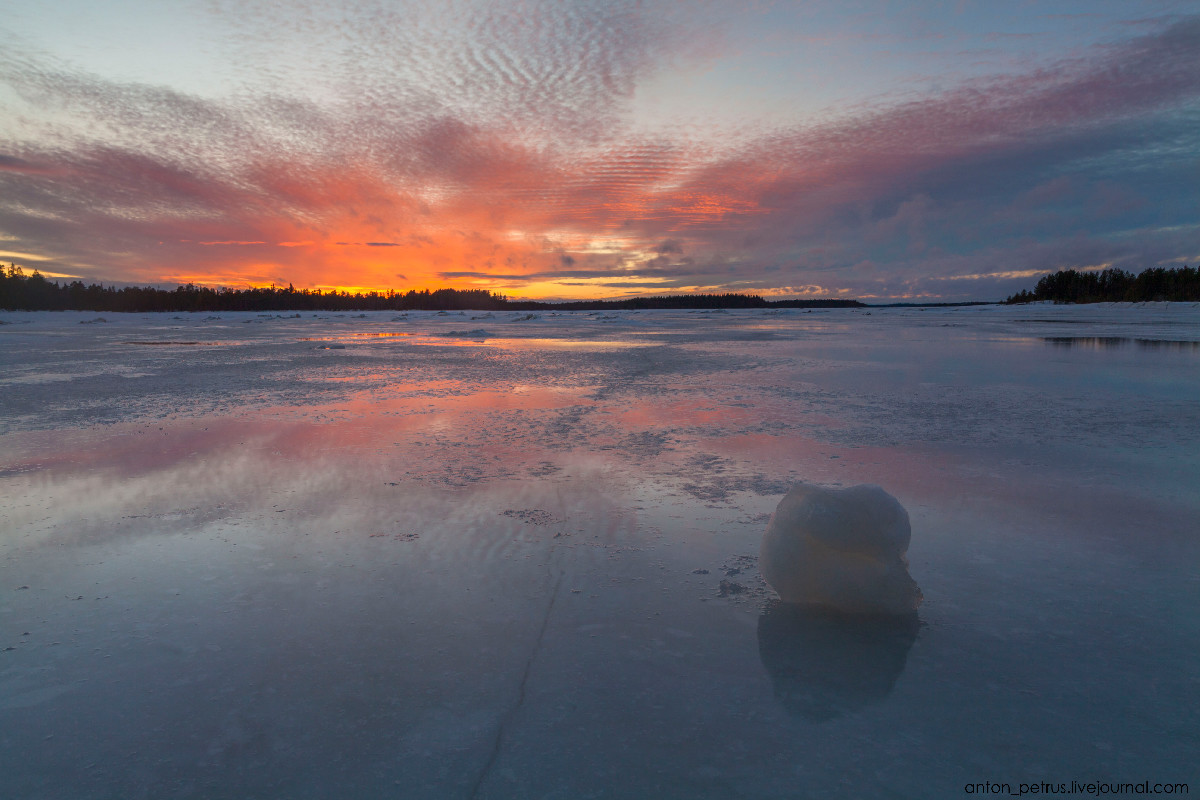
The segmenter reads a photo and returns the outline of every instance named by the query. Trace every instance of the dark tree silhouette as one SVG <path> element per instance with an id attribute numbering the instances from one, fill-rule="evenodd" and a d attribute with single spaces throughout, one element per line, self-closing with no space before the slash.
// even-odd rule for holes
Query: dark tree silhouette
<path id="1" fill-rule="evenodd" d="M 1174 301 L 1200 301 L 1200 270 L 1185 266 L 1171 269 L 1149 268 L 1137 275 L 1121 269 L 1108 269 L 1098 272 L 1082 272 L 1075 270 L 1059 271 L 1041 278 L 1032 292 L 1024 290 L 1008 298 L 1005 302 L 1010 304 L 1049 300 L 1059 303 Z"/>
<path id="2" fill-rule="evenodd" d="M 483 290 L 443 289 L 354 293 L 275 287 L 252 288 L 240 290 L 199 286 L 191 283 L 169 290 L 147 287 L 111 287 L 74 281 L 68 284 L 51 283 L 37 272 L 28 275 L 14 264 L 0 271 L 0 310 L 73 310 L 123 312 L 305 311 L 440 310 L 588 310 L 857 307 L 864 305 L 856 301 L 836 299 L 768 301 L 756 295 L 728 294 L 680 295 L 600 301 L 572 301 L 556 303 L 510 300 L 502 295 Z"/>

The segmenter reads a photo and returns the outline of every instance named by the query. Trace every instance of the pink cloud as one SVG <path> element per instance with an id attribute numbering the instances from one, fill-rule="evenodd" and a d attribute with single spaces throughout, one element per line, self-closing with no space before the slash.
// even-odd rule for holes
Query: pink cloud
<path id="1" fill-rule="evenodd" d="M 582 50 L 568 53 L 548 31 L 525 31 L 499 8 L 488 29 L 442 58 L 463 62 L 464 108 L 450 109 L 444 75 L 432 78 L 430 96 L 405 88 L 389 95 L 372 79 L 339 110 L 278 96 L 214 103 L 156 87 L 122 85 L 7 62 L 1 77 L 28 95 L 54 97 L 87 124 L 20 140 L 0 157 L 0 228 L 62 259 L 89 258 L 110 278 L 182 274 L 210 267 L 219 243 L 227 274 L 270 272 L 312 282 L 390 280 L 398 270 L 416 280 L 524 280 L 660 278 L 678 285 L 826 286 L 909 287 L 917 275 L 981 274 L 980 260 L 1025 254 L 1119 253 L 1096 225 L 1121 226 L 1150 238 L 1146 191 L 1116 157 L 1181 136 L 1193 147 L 1179 116 L 1200 100 L 1200 19 L 1188 19 L 1164 30 L 1027 74 L 974 82 L 919 100 L 864 108 L 831 121 L 728 141 L 718 154 L 679 137 L 630 135 L 619 119 L 623 101 L 660 56 L 651 44 L 662 31 L 641 16 L 547 9 L 548 21 L 568 25 Z M 1104 180 L 1079 162 L 1113 160 L 1118 177 Z M 1062 219 L 1074 226 L 1089 246 L 1063 247 Z M 88 127 L 100 120 L 118 133 L 101 141 Z M 860 264 L 872 264 L 872 284 L 862 283 Z M 1149 242 L 1139 252 L 1168 255 Z"/>

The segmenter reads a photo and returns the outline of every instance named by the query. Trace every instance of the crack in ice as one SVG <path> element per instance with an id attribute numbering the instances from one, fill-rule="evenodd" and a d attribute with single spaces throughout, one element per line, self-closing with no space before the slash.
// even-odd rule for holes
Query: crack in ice
<path id="1" fill-rule="evenodd" d="M 526 663 L 518 687 L 516 701 L 500 720 L 490 753 L 471 789 L 468 797 L 473 800 L 479 796 L 480 790 L 491 771 L 501 751 L 506 732 L 510 724 L 522 707 L 525 701 L 527 683 L 533 664 L 540 652 L 544 635 L 548 626 L 548 622 L 556 602 L 563 576 L 561 571 L 555 582 L 551 597 L 543 616 L 542 622 Z"/>

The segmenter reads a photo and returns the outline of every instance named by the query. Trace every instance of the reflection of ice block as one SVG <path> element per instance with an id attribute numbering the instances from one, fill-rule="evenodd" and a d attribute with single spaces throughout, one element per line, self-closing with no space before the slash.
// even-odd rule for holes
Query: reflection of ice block
<path id="1" fill-rule="evenodd" d="M 876 485 L 862 485 L 838 490 L 797 483 L 785 496 L 770 519 L 760 550 L 759 569 L 784 602 L 820 605 L 851 613 L 878 614 L 912 613 L 923 599 L 920 589 L 908 574 L 905 553 L 912 535 L 908 515 L 899 502 Z"/>
<path id="2" fill-rule="evenodd" d="M 887 698 L 905 667 L 907 655 L 917 637 L 920 625 L 916 612 L 894 615 L 848 615 L 835 611 L 794 604 L 776 603 L 767 606 L 758 623 L 759 652 L 763 664 L 771 678 L 776 697 L 790 714 L 814 721 L 824 721 L 882 702 Z"/>

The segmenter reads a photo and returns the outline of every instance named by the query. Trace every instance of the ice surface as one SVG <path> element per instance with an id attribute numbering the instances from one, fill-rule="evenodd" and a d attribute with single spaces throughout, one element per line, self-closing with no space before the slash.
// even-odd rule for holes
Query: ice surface
<path id="1" fill-rule="evenodd" d="M 25 798 L 384 797 L 427 798 L 630 797 L 957 797 L 968 780 L 1199 780 L 1200 570 L 1200 349 L 1140 342 L 1200 342 L 1200 309 L 1186 303 L 1126 306 L 684 312 L 493 315 L 485 339 L 441 335 L 478 326 L 459 314 L 129 314 L 63 313 L 1 313 L 0 376 L 0 795 Z M 769 515 L 797 481 L 835 488 L 876 483 L 903 501 L 915 531 L 907 557 L 925 596 L 918 617 L 852 618 L 774 601 L 756 558 Z"/>
<path id="2" fill-rule="evenodd" d="M 802 483 L 793 486 L 779 504 L 769 522 L 760 548 L 759 569 L 784 602 L 815 605 L 853 614 L 909 614 L 917 610 L 922 598 L 921 592 L 908 573 L 906 555 L 911 535 L 909 516 L 899 501 L 877 486 L 865 484 L 842 489 L 828 489 Z"/>

